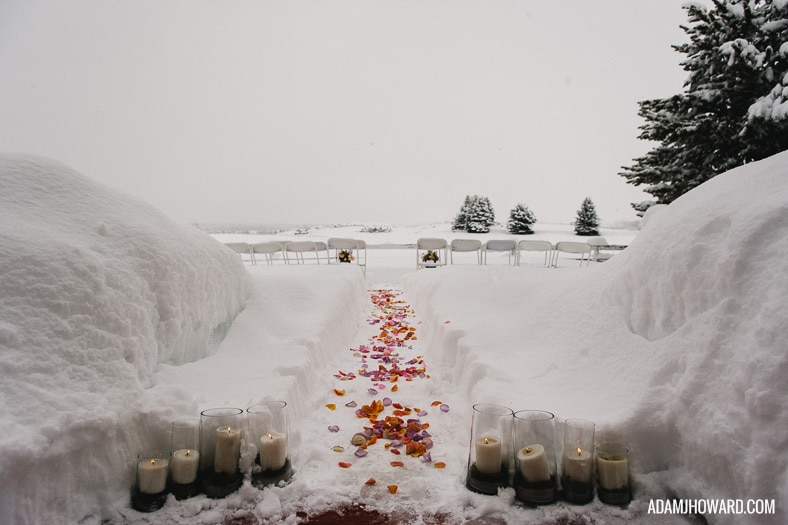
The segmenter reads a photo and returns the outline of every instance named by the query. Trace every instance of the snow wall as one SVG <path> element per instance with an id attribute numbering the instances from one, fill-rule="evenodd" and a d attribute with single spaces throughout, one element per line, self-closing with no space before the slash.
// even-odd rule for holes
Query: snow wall
<path id="1" fill-rule="evenodd" d="M 243 309 L 249 288 L 248 275 L 236 254 L 197 229 L 176 225 L 153 208 L 120 195 L 61 165 L 39 158 L 3 155 L 0 159 L 0 388 L 4 406 L 0 423 L 0 523 L 24 523 L 42 517 L 37 511 L 58 509 L 63 520 L 95 515 L 106 502 L 71 494 L 71 486 L 84 493 L 107 495 L 106 487 L 126 482 L 127 460 L 146 438 L 145 388 L 158 363 L 183 363 L 209 355 L 224 336 L 236 315 Z M 114 447 L 96 445 L 110 440 Z"/>
<path id="2" fill-rule="evenodd" d="M 647 470 L 669 472 L 672 488 L 685 498 L 769 498 L 784 506 L 788 487 L 788 356 L 785 329 L 788 305 L 788 151 L 758 162 L 746 165 L 717 176 L 678 199 L 654 216 L 626 251 L 612 260 L 610 280 L 630 330 L 652 343 L 647 347 L 665 357 L 662 365 L 656 368 L 640 407 L 630 418 L 629 425 L 636 430 L 641 449 L 657 451 L 643 467 Z M 773 522 L 783 519 L 784 508 Z M 728 516 L 732 523 L 742 517 Z"/>

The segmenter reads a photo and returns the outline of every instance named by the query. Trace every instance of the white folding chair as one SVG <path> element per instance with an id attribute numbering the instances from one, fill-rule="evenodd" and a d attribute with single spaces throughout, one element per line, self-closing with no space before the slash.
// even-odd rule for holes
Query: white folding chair
<path id="1" fill-rule="evenodd" d="M 341 252 L 345 251 L 352 256 L 354 261 L 365 271 L 366 263 L 366 244 L 364 241 L 348 238 L 328 238 L 329 262 L 339 263 L 342 262 L 339 257 Z"/>
<path id="2" fill-rule="evenodd" d="M 283 247 L 281 243 L 272 241 L 270 242 L 263 242 L 252 245 L 252 251 L 253 255 L 259 254 L 263 255 L 267 264 L 272 265 L 274 261 L 275 254 L 278 253 L 283 252 Z M 286 262 L 286 260 L 283 253 L 281 261 Z"/>
<path id="3" fill-rule="evenodd" d="M 330 263 L 330 259 L 328 247 L 326 242 L 320 241 L 315 241 L 314 243 L 316 247 L 316 256 L 319 260 L 320 253 L 325 253 L 327 263 Z"/>
<path id="4" fill-rule="evenodd" d="M 484 244 L 483 251 L 483 263 L 487 265 L 487 254 L 489 251 L 504 252 L 508 252 L 508 264 L 512 265 L 512 261 L 515 255 L 517 244 L 514 240 L 489 240 Z"/>
<path id="5" fill-rule="evenodd" d="M 554 247 L 549 241 L 543 240 L 522 240 L 518 242 L 517 249 L 517 265 L 521 265 L 521 252 L 544 252 L 544 265 L 549 266 L 552 260 L 552 254 Z"/>
<path id="6" fill-rule="evenodd" d="M 450 260 L 451 264 L 454 264 L 454 252 L 476 252 L 477 264 L 482 265 L 482 256 L 481 252 L 482 246 L 482 242 L 477 239 L 453 239 L 450 244 Z"/>
<path id="7" fill-rule="evenodd" d="M 242 261 L 246 261 L 243 256 L 244 254 L 249 255 L 249 260 L 252 265 L 255 265 L 256 263 L 252 250 L 251 245 L 245 242 L 232 242 L 230 243 L 225 243 L 225 247 L 226 246 L 238 254 Z"/>
<path id="8" fill-rule="evenodd" d="M 612 254 L 606 253 L 601 253 L 600 250 L 610 245 L 604 237 L 598 236 L 588 238 L 587 243 L 591 246 L 592 252 L 590 258 L 597 261 L 605 260 L 613 256 Z"/>
<path id="9" fill-rule="evenodd" d="M 446 266 L 447 250 L 447 240 L 438 238 L 421 238 L 417 240 L 416 251 L 417 270 L 422 268 L 442 266 Z M 429 253 L 433 253 L 438 259 L 437 261 L 425 260 Z"/>
<path id="10" fill-rule="evenodd" d="M 590 258 L 592 250 L 591 245 L 586 242 L 564 241 L 556 243 L 552 267 L 557 269 L 559 256 L 560 252 L 580 255 L 580 266 L 582 267 L 584 259 L 587 267 L 590 263 Z"/>
<path id="11" fill-rule="evenodd" d="M 356 260 L 359 265 L 363 268 L 364 272 L 366 271 L 367 255 L 367 245 L 364 240 L 356 239 L 357 247 L 357 255 Z"/>
<path id="12" fill-rule="evenodd" d="M 286 256 L 286 260 L 289 265 L 292 260 L 297 264 L 304 264 L 308 261 L 313 259 L 305 257 L 305 254 L 314 254 L 314 259 L 319 265 L 320 261 L 315 242 L 309 241 L 292 241 L 286 243 L 284 246 L 284 251 Z"/>

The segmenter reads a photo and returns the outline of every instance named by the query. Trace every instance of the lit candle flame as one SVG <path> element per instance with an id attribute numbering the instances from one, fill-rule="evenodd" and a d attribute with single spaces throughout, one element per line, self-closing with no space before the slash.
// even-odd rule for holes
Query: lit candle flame
<path id="1" fill-rule="evenodd" d="M 488 438 L 484 438 L 484 444 L 489 444 Z"/>
<path id="2" fill-rule="evenodd" d="M 577 455 L 580 456 L 582 455 L 582 451 L 581 448 L 578 447 L 577 450 Z"/>
<path id="3" fill-rule="evenodd" d="M 232 429 L 229 425 L 227 428 L 228 435 L 229 434 L 231 434 Z"/>
<path id="4" fill-rule="evenodd" d="M 151 459 L 150 462 L 151 465 L 155 465 L 156 463 L 155 459 Z"/>
<path id="5" fill-rule="evenodd" d="M 525 453 L 527 454 L 531 454 L 532 453 L 532 449 L 530 447 L 526 447 L 525 449 Z"/>
<path id="6" fill-rule="evenodd" d="M 268 436 L 269 440 L 272 440 L 273 438 L 272 434 L 270 433 L 268 433 Z"/>
<path id="7" fill-rule="evenodd" d="M 185 453 L 185 457 L 186 455 L 187 457 L 191 455 L 191 450 L 189 449 L 187 449 Z"/>

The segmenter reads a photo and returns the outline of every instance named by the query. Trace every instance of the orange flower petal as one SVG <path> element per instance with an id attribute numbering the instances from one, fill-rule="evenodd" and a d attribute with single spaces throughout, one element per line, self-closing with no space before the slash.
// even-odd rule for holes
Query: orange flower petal
<path id="1" fill-rule="evenodd" d="M 389 491 L 391 494 L 395 494 L 397 492 L 398 488 L 398 486 L 396 485 L 388 485 L 387 487 Z"/>
<path id="2" fill-rule="evenodd" d="M 400 467 L 404 466 L 404 463 L 401 461 L 391 461 L 390 464 L 394 467 Z"/>
<path id="3" fill-rule="evenodd" d="M 331 403 L 324 405 L 330 410 L 334 410 L 336 409 L 336 405 L 332 403 Z"/>
<path id="4" fill-rule="evenodd" d="M 392 392 L 396 392 L 398 389 L 398 385 L 393 385 L 391 389 Z"/>
<path id="5" fill-rule="evenodd" d="M 434 468 L 442 469 L 446 467 L 446 466 L 445 462 L 436 462 L 432 465 L 434 465 Z"/>
<path id="6" fill-rule="evenodd" d="M 344 389 L 334 389 L 335 394 L 338 396 L 344 396 L 346 392 Z"/>
<path id="7" fill-rule="evenodd" d="M 399 455 L 402 453 L 397 449 L 395 448 L 390 450 L 393 454 Z"/>
<path id="8" fill-rule="evenodd" d="M 340 462 L 338 463 L 339 467 L 344 468 L 348 468 L 352 466 L 352 464 L 350 463 L 344 462 Z"/>
<path id="9" fill-rule="evenodd" d="M 373 478 L 369 478 L 365 483 L 365 485 L 374 485 L 376 482 L 377 481 Z"/>

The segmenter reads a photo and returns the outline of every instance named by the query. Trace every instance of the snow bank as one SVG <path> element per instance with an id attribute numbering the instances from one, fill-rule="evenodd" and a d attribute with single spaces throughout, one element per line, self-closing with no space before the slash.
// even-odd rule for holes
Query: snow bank
<path id="1" fill-rule="evenodd" d="M 146 386 L 158 363 L 183 363 L 211 354 L 246 301 L 249 278 L 238 257 L 219 243 L 195 229 L 175 225 L 153 209 L 119 195 L 58 164 L 34 157 L 0 156 L 0 371 L 3 408 L 0 417 L 0 523 L 71 521 L 99 512 L 96 508 L 107 504 L 106 485 L 117 486 L 126 474 L 126 451 L 135 450 L 146 436 L 145 411 L 141 410 Z M 47 512 L 58 512 L 60 518 L 52 518 Z"/>
<path id="2" fill-rule="evenodd" d="M 633 332 L 652 342 L 649 350 L 662 356 L 662 364 L 654 370 L 644 403 L 633 413 L 628 424 L 640 433 L 641 448 L 661 451 L 649 460 L 647 468 L 676 470 L 674 489 L 689 497 L 778 498 L 788 495 L 788 410 L 788 356 L 783 327 L 788 313 L 788 153 L 781 153 L 768 159 L 732 170 L 711 180 L 673 203 L 648 226 L 619 259 L 611 262 L 617 299 Z"/>

